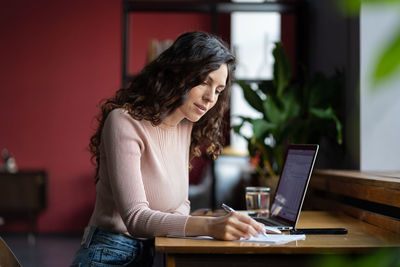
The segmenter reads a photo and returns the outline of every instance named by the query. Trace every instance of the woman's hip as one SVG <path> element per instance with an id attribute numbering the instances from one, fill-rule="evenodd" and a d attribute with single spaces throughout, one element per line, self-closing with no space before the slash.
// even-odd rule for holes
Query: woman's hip
<path id="1" fill-rule="evenodd" d="M 73 262 L 72 266 L 141 266 L 152 266 L 154 254 L 154 240 L 139 240 L 131 238 L 121 234 L 117 234 L 94 226 L 86 228 L 81 244 L 81 246 L 77 253 Z"/>

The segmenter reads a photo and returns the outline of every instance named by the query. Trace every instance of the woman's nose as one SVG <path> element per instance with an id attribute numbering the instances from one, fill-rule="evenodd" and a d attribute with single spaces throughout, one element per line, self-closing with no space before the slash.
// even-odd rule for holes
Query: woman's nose
<path id="1" fill-rule="evenodd" d="M 204 93 L 203 98 L 205 100 L 210 102 L 214 102 L 216 97 L 216 94 L 214 89 L 212 88 L 208 90 Z"/>

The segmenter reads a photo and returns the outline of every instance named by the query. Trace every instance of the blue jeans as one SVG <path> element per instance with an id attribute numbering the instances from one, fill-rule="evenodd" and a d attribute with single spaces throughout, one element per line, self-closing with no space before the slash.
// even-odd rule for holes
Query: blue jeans
<path id="1" fill-rule="evenodd" d="M 154 240 L 139 240 L 131 238 L 121 234 L 116 234 L 94 226 L 92 226 L 85 229 L 85 233 L 83 237 L 80 249 L 77 252 L 71 267 L 76 267 L 97 266 L 101 267 L 110 266 L 126 266 L 151 267 L 153 262 L 154 254 Z"/>

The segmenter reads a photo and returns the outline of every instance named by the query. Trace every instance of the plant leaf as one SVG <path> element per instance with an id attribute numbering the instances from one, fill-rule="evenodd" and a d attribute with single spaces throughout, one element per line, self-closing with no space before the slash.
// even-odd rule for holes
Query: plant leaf
<path id="1" fill-rule="evenodd" d="M 240 131 L 243 126 L 245 122 L 247 122 L 251 124 L 253 123 L 253 119 L 248 117 L 240 116 L 234 116 L 241 119 L 242 120 L 240 124 L 236 125 L 234 125 L 231 127 L 235 133 L 241 135 L 239 136 L 246 137 L 242 135 Z"/>
<path id="2" fill-rule="evenodd" d="M 395 71 L 399 69 L 400 65 L 400 30 L 387 47 L 385 48 L 376 65 L 373 76 L 373 81 L 375 85 L 376 85 L 383 80 L 394 73 Z"/>
<path id="3" fill-rule="evenodd" d="M 297 100 L 295 95 L 294 92 L 288 92 L 282 97 L 283 109 L 283 121 L 288 121 L 300 115 L 301 108 L 298 100 Z"/>
<path id="4" fill-rule="evenodd" d="M 273 81 L 269 80 L 263 80 L 258 83 L 258 90 L 262 92 L 265 96 L 270 95 L 276 95 L 276 88 L 274 86 Z"/>
<path id="5" fill-rule="evenodd" d="M 239 115 L 239 116 L 236 117 L 240 118 L 243 122 L 242 123 L 245 121 L 251 123 L 252 123 L 253 119 L 252 118 Z"/>
<path id="6" fill-rule="evenodd" d="M 361 0 L 339 0 L 341 1 L 337 1 L 338 6 L 341 11 L 349 15 L 355 15 L 359 14 L 360 9 L 361 5 Z"/>
<path id="7" fill-rule="evenodd" d="M 278 104 L 276 103 L 272 97 L 266 97 L 268 98 L 264 101 L 263 105 L 265 113 L 270 122 L 275 124 L 280 125 L 281 123 L 284 119 L 284 115 L 279 108 Z"/>
<path id="8" fill-rule="evenodd" d="M 380 4 L 391 3 L 399 3 L 400 1 L 398 0 L 338 0 L 337 3 L 340 10 L 344 13 L 348 15 L 359 15 L 360 13 L 361 4 L 370 3 L 376 3 Z"/>
<path id="9" fill-rule="evenodd" d="M 301 108 L 299 103 L 295 96 L 294 92 L 285 93 L 281 99 L 281 103 L 279 106 L 277 102 L 275 102 L 279 100 L 269 97 L 264 102 L 264 111 L 269 121 L 277 125 L 283 125 L 295 117 L 300 115 Z"/>
<path id="10" fill-rule="evenodd" d="M 329 106 L 335 107 L 339 105 L 341 91 L 340 93 L 340 89 L 342 88 L 343 78 L 343 73 L 339 71 L 335 71 L 337 72 L 331 77 L 327 77 L 321 73 L 316 73 L 313 78 L 313 80 L 310 84 L 309 91 L 309 101 L 308 106 L 318 108 L 325 108 Z"/>
<path id="11" fill-rule="evenodd" d="M 337 140 L 338 144 L 342 144 L 342 125 L 341 123 L 335 114 L 331 106 L 326 109 L 311 108 L 310 110 L 310 113 L 322 119 L 324 119 L 333 120 L 335 124 L 337 132 Z"/>
<path id="12" fill-rule="evenodd" d="M 235 125 L 231 127 L 235 133 L 241 135 L 240 132 L 241 127 L 242 129 L 243 123 L 242 123 L 238 125 Z"/>
<path id="13" fill-rule="evenodd" d="M 253 121 L 253 132 L 256 139 L 264 138 L 263 137 L 267 134 L 269 130 L 276 128 L 276 125 L 272 123 L 268 122 L 263 119 L 257 119 Z"/>
<path id="14" fill-rule="evenodd" d="M 273 83 L 274 85 L 277 89 L 277 95 L 279 99 L 282 95 L 284 90 L 288 85 L 290 81 L 291 77 L 291 69 L 290 62 L 283 49 L 283 47 L 282 43 L 278 42 L 275 47 L 273 51 L 273 55 L 275 60 L 273 69 L 274 75 Z"/>
<path id="15" fill-rule="evenodd" d="M 244 97 L 249 104 L 256 110 L 260 112 L 263 112 L 263 102 L 259 95 L 252 89 L 251 89 L 250 85 L 242 81 L 237 81 L 238 85 L 242 88 L 244 96 Z"/>

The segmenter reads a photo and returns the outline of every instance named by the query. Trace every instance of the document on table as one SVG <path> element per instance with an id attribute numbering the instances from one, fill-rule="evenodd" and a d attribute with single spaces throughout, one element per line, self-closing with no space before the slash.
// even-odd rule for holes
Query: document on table
<path id="1" fill-rule="evenodd" d="M 298 240 L 303 240 L 307 237 L 303 234 L 297 235 L 289 235 L 273 234 L 261 235 L 261 234 L 257 237 L 252 237 L 248 240 L 243 238 L 239 240 L 235 240 L 235 241 L 242 242 L 256 242 L 265 243 L 278 244 L 282 244 Z M 210 240 L 215 240 L 213 237 L 207 236 L 183 237 L 179 236 L 168 236 L 166 237 L 183 238 L 189 239 Z"/>
<path id="2" fill-rule="evenodd" d="M 243 242 L 256 242 L 269 243 L 282 244 L 298 240 L 303 240 L 307 237 L 303 234 L 297 235 L 289 235 L 273 234 L 261 235 L 261 234 L 257 237 L 253 237 L 253 236 L 249 239 L 247 240 L 243 238 L 242 238 L 238 241 Z"/>

